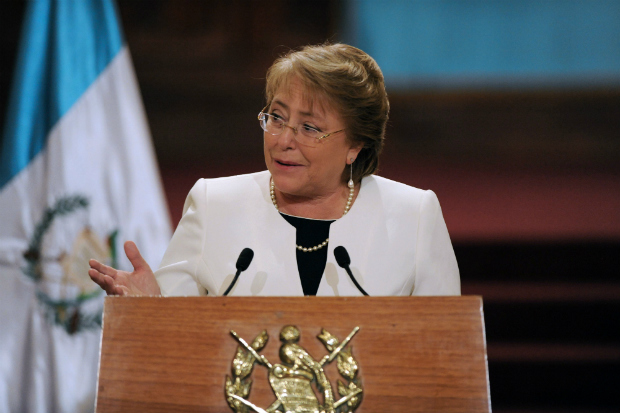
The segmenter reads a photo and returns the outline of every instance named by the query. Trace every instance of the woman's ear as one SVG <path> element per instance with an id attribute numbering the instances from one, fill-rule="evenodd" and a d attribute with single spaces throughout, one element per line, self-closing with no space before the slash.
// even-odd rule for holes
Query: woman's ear
<path id="1" fill-rule="evenodd" d="M 351 147 L 347 153 L 347 165 L 348 165 L 354 162 L 357 157 L 363 146 L 361 145 L 357 146 Z"/>

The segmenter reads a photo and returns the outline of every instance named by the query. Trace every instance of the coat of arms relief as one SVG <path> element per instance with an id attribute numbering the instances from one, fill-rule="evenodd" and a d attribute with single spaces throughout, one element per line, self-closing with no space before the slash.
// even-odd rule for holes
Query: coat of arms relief
<path id="1" fill-rule="evenodd" d="M 267 360 L 265 356 L 258 353 L 266 346 L 269 336 L 264 330 L 249 344 L 232 330 L 231 333 L 240 344 L 232 361 L 232 377 L 226 376 L 225 393 L 230 408 L 237 413 L 248 413 L 252 411 L 260 413 L 290 412 L 301 413 L 347 413 L 355 411 L 362 400 L 363 390 L 358 374 L 359 366 L 348 343 L 359 330 L 358 326 L 341 342 L 324 328 L 317 337 L 330 353 L 317 361 L 299 344 L 300 332 L 296 326 L 289 325 L 282 328 L 280 332 L 281 347 L 279 351 L 280 363 L 273 364 Z M 256 362 L 268 369 L 268 381 L 277 399 L 268 407 L 264 408 L 255 405 L 248 400 L 252 382 L 250 375 Z M 331 384 L 325 373 L 324 366 L 336 360 L 338 372 L 344 380 L 338 380 L 337 385 L 338 398 L 336 398 Z"/>

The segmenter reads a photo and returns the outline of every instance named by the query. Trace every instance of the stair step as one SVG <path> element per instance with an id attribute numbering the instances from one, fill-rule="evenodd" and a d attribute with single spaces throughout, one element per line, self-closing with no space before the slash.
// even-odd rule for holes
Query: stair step
<path id="1" fill-rule="evenodd" d="M 546 281 L 569 282 L 619 282 L 620 242 L 616 241 L 601 242 L 589 241 L 565 242 L 511 242 L 495 243 L 489 242 L 467 243 L 453 243 L 463 282 L 500 281 L 520 282 L 529 281 L 541 282 Z"/>
<path id="2" fill-rule="evenodd" d="M 575 302 L 565 301 L 535 302 L 499 302 L 490 300 L 484 302 L 484 314 L 487 342 L 490 344 L 495 342 L 536 343 L 556 343 L 561 342 L 572 345 L 577 344 L 620 345 L 620 300 Z"/>
<path id="3" fill-rule="evenodd" d="M 575 344 L 555 343 L 551 344 L 521 343 L 512 343 L 492 343 L 488 345 L 487 352 L 489 361 L 496 362 L 565 362 L 569 363 L 578 362 L 588 362 L 601 363 L 605 362 L 620 363 L 620 345 Z"/>
<path id="4" fill-rule="evenodd" d="M 541 302 L 577 302 L 620 301 L 620 275 L 616 283 L 602 282 L 504 282 L 497 281 L 481 282 L 462 282 L 462 295 L 482 295 L 484 303 L 491 302 L 518 303 Z"/>

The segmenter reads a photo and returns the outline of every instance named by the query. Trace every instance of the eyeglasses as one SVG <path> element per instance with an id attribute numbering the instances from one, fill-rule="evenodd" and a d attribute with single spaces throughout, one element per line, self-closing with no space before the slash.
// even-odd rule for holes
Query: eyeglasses
<path id="1" fill-rule="evenodd" d="M 294 133 L 294 137 L 297 142 L 303 145 L 311 147 L 315 147 L 322 143 L 323 140 L 334 134 L 344 131 L 343 129 L 325 134 L 315 127 L 307 123 L 297 125 L 297 127 L 290 126 L 281 116 L 274 114 L 264 113 L 265 108 L 259 113 L 258 118 L 261 128 L 266 132 L 275 136 L 282 134 L 286 127 L 291 128 Z"/>

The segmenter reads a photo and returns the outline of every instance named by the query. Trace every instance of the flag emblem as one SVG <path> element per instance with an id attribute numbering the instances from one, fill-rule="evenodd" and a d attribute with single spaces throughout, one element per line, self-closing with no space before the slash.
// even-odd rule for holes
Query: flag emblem
<path id="1" fill-rule="evenodd" d="M 116 266 L 114 253 L 117 230 L 112 231 L 104 241 L 98 237 L 88 223 L 89 202 L 87 197 L 82 195 L 74 195 L 60 198 L 53 207 L 47 208 L 42 218 L 37 224 L 29 242 L 29 247 L 24 256 L 26 263 L 23 273 L 37 284 L 37 297 L 44 309 L 48 321 L 64 328 L 68 333 L 73 334 L 85 329 L 99 328 L 101 324 L 101 302 L 94 304 L 89 302 L 102 295 L 102 290 L 88 278 L 88 259 L 94 258 L 109 265 Z M 72 248 L 68 250 L 58 248 L 57 239 L 73 239 Z"/>

